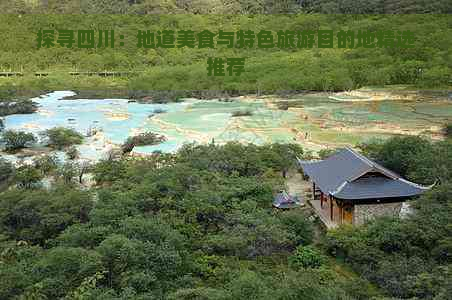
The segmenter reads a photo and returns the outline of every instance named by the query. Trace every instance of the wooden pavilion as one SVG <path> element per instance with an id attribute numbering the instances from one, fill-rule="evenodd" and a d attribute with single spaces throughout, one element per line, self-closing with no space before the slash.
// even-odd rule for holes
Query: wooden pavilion
<path id="1" fill-rule="evenodd" d="M 298 160 L 299 165 L 312 183 L 312 198 L 311 203 L 327 226 L 331 228 L 344 223 L 361 224 L 376 216 L 387 215 L 398 215 L 404 201 L 417 196 L 432 188 L 419 185 L 404 179 L 395 173 L 349 148 L 346 148 L 321 161 L 306 161 Z"/>

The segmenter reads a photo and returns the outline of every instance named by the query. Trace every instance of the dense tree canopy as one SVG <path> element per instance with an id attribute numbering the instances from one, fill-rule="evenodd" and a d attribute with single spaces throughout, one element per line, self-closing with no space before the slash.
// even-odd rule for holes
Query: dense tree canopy
<path id="1" fill-rule="evenodd" d="M 449 237 L 451 233 L 450 228 L 451 224 L 450 217 L 452 213 L 452 208 L 449 193 L 451 184 L 444 184 L 421 198 L 416 204 L 417 210 L 415 215 L 405 220 L 393 219 L 381 219 L 370 223 L 360 228 L 344 228 L 328 234 L 328 249 L 336 256 L 344 257 L 355 269 L 380 287 L 389 295 L 397 298 L 442 299 L 447 299 L 452 278 L 450 250 L 452 245 Z"/>
<path id="2" fill-rule="evenodd" d="M 451 262 L 451 231 L 452 199 L 450 195 L 451 183 L 452 146 L 450 141 L 431 142 L 417 137 L 396 137 L 384 142 L 376 142 L 361 146 L 367 154 L 378 160 L 386 166 L 395 169 L 410 179 L 424 184 L 436 182 L 436 186 L 417 200 L 410 202 L 415 209 L 415 213 L 404 219 L 383 218 L 359 227 L 345 227 L 327 234 L 327 247 L 332 254 L 343 258 L 356 270 L 368 279 L 382 288 L 388 296 L 405 299 L 447 299 L 450 295 L 450 285 L 452 281 Z"/>
<path id="3" fill-rule="evenodd" d="M 0 184 L 9 179 L 12 177 L 14 170 L 13 165 L 8 161 L 2 157 L 0 155 Z"/>
<path id="4" fill-rule="evenodd" d="M 452 143 L 450 139 L 434 143 L 421 137 L 399 136 L 401 137 L 394 137 L 385 141 L 378 140 L 365 144 L 359 146 L 366 155 L 381 163 L 385 166 L 403 176 L 416 182 L 428 185 L 435 183 L 446 182 L 451 180 L 452 176 L 452 160 L 448 159 L 452 156 Z"/>
<path id="5" fill-rule="evenodd" d="M 275 157 L 282 155 L 289 159 L 304 154 L 299 146 L 278 144 L 261 146 L 231 143 L 223 146 L 211 145 L 186 145 L 176 154 L 157 154 L 145 159 L 126 158 L 99 162 L 93 170 L 98 186 L 88 190 L 80 190 L 75 184 L 55 185 L 47 189 L 20 189 L 12 187 L 0 194 L 0 228 L 3 234 L 0 244 L 1 256 L 0 273 L 3 279 L 0 285 L 0 299 L 39 297 L 79 299 L 189 299 L 287 299 L 303 297 L 307 299 L 345 299 L 356 292 L 350 287 L 356 284 L 357 278 L 345 279 L 333 270 L 317 250 L 295 254 L 296 260 L 315 268 L 300 269 L 296 263 L 289 268 L 286 261 L 296 247 L 307 246 L 312 243 L 314 236 L 313 225 L 303 210 L 284 212 L 274 211 L 271 207 L 274 192 L 284 187 L 281 171 L 289 167 L 287 162 Z M 51 159 L 42 157 L 38 165 L 47 170 Z"/>
<path id="6" fill-rule="evenodd" d="M 375 141 L 359 146 L 365 154 L 409 179 L 424 184 L 437 183 L 433 190 L 410 202 L 415 212 L 403 219 L 379 218 L 359 227 L 344 226 L 325 234 L 309 216 L 311 210 L 276 211 L 271 205 L 275 192 L 286 188 L 284 177 L 294 169 L 295 159 L 312 156 L 298 145 L 275 144 L 258 146 L 237 143 L 197 145 L 185 145 L 175 154 L 156 153 L 147 158 L 115 157 L 97 163 L 91 168 L 74 161 L 62 163 L 53 156 L 36 157 L 31 165 L 14 166 L 0 158 L 0 299 L 201 299 L 205 300 L 258 299 L 269 300 L 306 299 L 346 300 L 353 299 L 422 299 L 447 300 L 452 293 L 452 197 L 452 139 L 435 142 L 419 137 L 396 137 L 383 141 Z M 95 1 L 13 0 L 0 2 L 0 22 L 7 25 L 0 33 L 0 70 L 23 71 L 24 75 L 0 81 L 0 116 L 36 111 L 35 103 L 16 99 L 26 91 L 65 89 L 120 89 L 129 91 L 129 96 L 151 96 L 153 100 L 172 100 L 186 96 L 221 98 L 240 94 L 274 92 L 280 90 L 347 90 L 368 85 L 404 84 L 424 88 L 450 88 L 452 69 L 450 16 L 429 13 L 452 13 L 451 1 L 403 0 L 229 0 L 99 0 Z M 215 50 L 198 48 L 146 49 L 136 47 L 137 30 L 187 29 L 216 31 L 220 30 L 272 30 L 331 29 L 410 30 L 416 33 L 414 49 L 375 48 L 333 49 L 242 49 L 219 47 Z M 61 29 L 114 28 L 117 34 L 125 34 L 125 46 L 112 49 L 80 49 L 59 47 L 37 50 L 36 32 L 49 26 Z M 246 57 L 246 71 L 241 77 L 218 78 L 206 76 L 207 57 Z M 57 128 L 47 132 L 51 145 L 58 149 L 81 143 L 82 136 L 66 129 Z M 17 150 L 35 141 L 34 135 L 6 130 L 3 135 L 7 150 Z M 68 75 L 73 71 L 131 71 L 129 76 L 114 78 Z M 90 168 L 95 186 L 82 186 L 82 176 Z M 34 72 L 49 72 L 48 76 L 35 77 Z M 69 158 L 76 158 L 74 149 L 68 148 Z M 322 158 L 332 151 L 321 151 Z"/>
<path id="7" fill-rule="evenodd" d="M 19 184 L 0 193 L 1 265 L 0 299 L 41 297 L 79 299 L 254 299 L 370 299 L 384 296 L 400 298 L 447 299 L 450 292 L 451 235 L 450 228 L 450 173 L 435 166 L 440 164 L 449 165 L 451 156 L 440 156 L 435 154 L 450 148 L 450 141 L 432 143 L 419 138 L 405 137 L 362 146 L 366 153 L 378 158 L 387 165 L 399 161 L 392 159 L 394 155 L 404 162 L 409 178 L 441 178 L 439 186 L 413 203 L 414 214 L 404 219 L 381 218 L 360 227 L 345 227 L 329 232 L 322 247 L 318 245 L 323 233 L 317 231 L 306 210 L 276 211 L 271 208 L 273 194 L 285 186 L 282 171 L 294 168 L 286 162 L 296 157 L 307 158 L 300 146 L 277 144 L 260 146 L 231 143 L 224 145 L 186 145 L 174 154 L 157 153 L 147 158 L 126 158 L 101 161 L 92 170 L 97 186 L 82 191 L 69 176 L 70 184 L 59 185 L 60 168 L 69 174 L 72 169 L 59 163 L 56 172 L 50 171 L 53 159 L 44 157 L 36 161 L 38 180 L 44 174 L 55 176 L 57 183 L 46 189 L 35 186 L 25 189 Z M 342 269 L 344 263 L 363 278 Z M 15 173 L 21 174 L 26 168 L 19 168 Z M 426 151 L 434 151 L 429 157 Z"/>
<path id="8" fill-rule="evenodd" d="M 22 71 L 24 76 L 12 77 L 0 83 L 0 90 L 6 90 L 8 98 L 21 91 L 52 90 L 123 90 L 123 95 L 137 98 L 146 96 L 156 100 L 177 99 L 184 96 L 210 98 L 225 97 L 253 93 L 274 93 L 281 90 L 301 90 L 334 91 L 355 89 L 363 86 L 406 85 L 422 88 L 448 89 L 451 84 L 451 40 L 444 37 L 450 36 L 452 31 L 448 15 L 337 15 L 333 14 L 257 15 L 189 15 L 184 14 L 143 16 L 131 15 L 47 15 L 26 14 L 22 15 L 0 15 L 0 21 L 10 26 L 0 32 L 0 39 L 6 41 L 0 45 L 0 69 Z M 206 29 L 218 35 L 219 30 L 235 32 L 239 30 L 251 30 L 257 33 L 261 30 L 272 31 L 275 45 L 278 39 L 278 31 L 290 31 L 331 29 L 335 33 L 333 49 L 323 49 L 316 46 L 311 49 L 273 47 L 269 49 L 228 47 L 217 44 L 215 48 L 138 48 L 137 30 L 161 31 L 165 29 L 177 31 L 184 30 L 193 30 L 196 34 Z M 114 28 L 116 36 L 123 35 L 124 46 L 117 45 L 113 48 L 80 49 L 75 45 L 71 48 L 59 46 L 37 49 L 36 36 L 39 29 L 48 29 L 52 27 L 69 29 Z M 415 36 L 413 48 L 405 49 L 380 47 L 370 48 L 357 47 L 348 49 L 338 48 L 336 34 L 341 30 L 352 30 L 356 36 L 359 30 L 389 30 L 394 32 L 410 30 Z M 239 76 L 207 76 L 207 58 L 241 57 L 245 58 L 245 72 Z M 105 71 L 132 72 L 127 76 L 110 77 L 92 76 L 71 76 L 69 72 L 96 72 Z M 0 115 L 34 109 L 28 104 L 10 104 L 0 106 Z M 210 4 L 224 1 L 189 1 L 187 7 L 202 3 Z M 48 76 L 36 77 L 34 72 L 48 72 Z M 20 39 L 15 39 L 14 31 L 20 33 Z M 114 1 L 90 1 L 94 2 L 113 3 Z M 121 5 L 111 6 L 120 9 Z M 362 7 L 372 6 L 364 3 Z"/>
<path id="9" fill-rule="evenodd" d="M 0 6 L 3 12 L 10 13 L 27 13 L 31 12 L 38 13 L 48 12 L 59 13 L 97 13 L 124 14 L 129 13 L 145 14 L 186 13 L 202 14 L 213 13 L 247 14 L 320 12 L 325 13 L 348 13 L 352 14 L 373 13 L 397 14 L 408 13 L 452 13 L 452 6 L 448 0 L 429 1 L 423 0 L 378 0 L 374 1 L 364 0 L 355 1 L 351 0 L 336 1 L 332 0 L 234 0 L 228 1 L 216 0 L 212 1 L 164 0 L 107 0 L 85 1 L 61 1 L 39 0 L 33 1 L 13 0 Z"/>

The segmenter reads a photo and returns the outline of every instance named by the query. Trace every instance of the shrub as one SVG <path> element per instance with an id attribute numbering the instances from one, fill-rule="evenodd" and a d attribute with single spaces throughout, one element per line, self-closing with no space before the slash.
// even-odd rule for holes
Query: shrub
<path id="1" fill-rule="evenodd" d="M 70 146 L 83 143 L 83 136 L 79 133 L 72 129 L 63 127 L 57 127 L 46 130 L 44 134 L 48 139 L 48 145 L 54 148 L 59 149 Z"/>
<path id="2" fill-rule="evenodd" d="M 291 238 L 297 245 L 302 244 L 306 245 L 311 243 L 314 236 L 314 232 L 313 227 L 310 221 L 302 214 L 296 210 L 284 212 L 281 216 L 282 223 L 286 226 L 288 230 L 292 237 Z"/>
<path id="3" fill-rule="evenodd" d="M 443 239 L 439 241 L 438 240 L 438 244 L 432 251 L 432 253 L 434 257 L 438 262 L 443 263 L 451 263 L 452 261 L 452 239 L 451 237 L 447 237 Z"/>
<path id="4" fill-rule="evenodd" d="M 320 159 L 325 159 L 329 157 L 337 152 L 337 149 L 331 149 L 327 148 L 329 149 L 322 149 L 317 152 L 319 153 L 317 153 Z"/>
<path id="5" fill-rule="evenodd" d="M 14 180 L 19 188 L 27 188 L 25 189 L 33 188 L 39 186 L 42 176 L 40 172 L 35 168 L 31 166 L 23 166 L 18 168 L 15 174 L 14 179 Z"/>
<path id="6" fill-rule="evenodd" d="M 70 162 L 68 162 L 58 168 L 58 173 L 59 177 L 67 184 L 70 184 L 78 174 L 78 170 L 77 167 L 79 167 L 75 164 Z"/>
<path id="7" fill-rule="evenodd" d="M 126 178 L 126 174 L 127 170 L 125 161 L 121 160 L 118 161 L 114 160 L 102 160 L 95 165 L 93 170 L 94 178 L 97 184 L 99 184 L 117 181 Z"/>
<path id="8" fill-rule="evenodd" d="M 326 263 L 326 257 L 318 250 L 311 246 L 299 246 L 291 257 L 289 257 L 289 264 L 292 268 L 296 269 L 307 268 L 318 268 Z"/>
<path id="9" fill-rule="evenodd" d="M 166 110 L 165 110 L 161 108 L 158 108 L 154 109 L 153 113 L 156 114 L 166 113 Z"/>
<path id="10" fill-rule="evenodd" d="M 135 146 L 155 145 L 163 142 L 166 141 L 166 137 L 152 132 L 147 132 L 131 137 L 128 138 L 124 143 L 121 148 L 123 153 L 128 153 L 132 151 Z"/>
<path id="11" fill-rule="evenodd" d="M 36 103 L 30 100 L 23 100 L 19 101 L 0 101 L 0 116 L 4 116 L 14 114 L 30 114 L 36 111 L 37 107 Z M 4 98 L 3 95 L 2 91 L 0 91 L 0 98 Z M 15 92 L 11 92 L 11 96 L 15 96 Z"/>
<path id="12" fill-rule="evenodd" d="M 250 110 L 238 110 L 240 111 L 235 111 L 232 113 L 232 117 L 237 117 L 248 116 L 252 116 L 253 114 L 254 113 Z"/>
<path id="13" fill-rule="evenodd" d="M 8 161 L 7 160 L 0 157 L 0 183 L 1 183 L 7 180 L 12 176 L 14 172 L 14 168 L 12 164 Z"/>
<path id="14" fill-rule="evenodd" d="M 278 108 L 278 109 L 283 110 L 288 110 L 290 106 L 290 103 L 287 101 L 279 101 L 281 102 L 277 102 L 277 104 L 276 104 Z"/>
<path id="15" fill-rule="evenodd" d="M 73 160 L 79 157 L 80 154 L 78 150 L 75 146 L 73 146 L 69 147 L 66 151 L 66 154 L 69 160 Z"/>
<path id="16" fill-rule="evenodd" d="M 3 132 L 3 140 L 5 144 L 5 150 L 8 151 L 13 151 L 21 149 L 35 142 L 36 142 L 36 140 L 35 136 L 31 133 L 21 131 L 7 130 Z"/>
<path id="17" fill-rule="evenodd" d="M 33 161 L 35 167 L 41 171 L 43 175 L 47 175 L 51 173 L 55 170 L 56 170 L 59 164 L 59 160 L 57 156 L 55 155 L 45 155 L 35 158 Z"/>
<path id="18" fill-rule="evenodd" d="M 446 137 L 448 138 L 452 138 L 452 122 L 445 124 L 443 128 L 443 132 Z M 1 129 L 1 124 L 0 127 Z"/>

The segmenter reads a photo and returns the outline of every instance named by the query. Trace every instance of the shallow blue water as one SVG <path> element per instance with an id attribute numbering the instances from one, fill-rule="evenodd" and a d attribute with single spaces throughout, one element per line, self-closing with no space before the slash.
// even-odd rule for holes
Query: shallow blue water
<path id="1" fill-rule="evenodd" d="M 121 99 L 113 99 L 91 100 L 87 99 L 67 100 L 61 100 L 62 97 L 74 94 L 70 92 L 55 92 L 33 100 L 39 104 L 39 112 L 34 114 L 16 115 L 7 116 L 5 120 L 5 126 L 9 129 L 26 129 L 32 132 L 37 132 L 57 126 L 65 126 L 73 128 L 82 133 L 86 133 L 90 127 L 95 126 L 102 127 L 108 139 L 115 143 L 122 143 L 130 134 L 132 129 L 143 127 L 148 117 L 156 109 L 163 109 L 168 111 L 181 110 L 185 106 L 178 103 L 174 103 L 170 105 L 160 104 L 149 104 L 127 103 L 127 100 Z M 108 113 L 123 114 L 128 114 L 128 120 L 114 120 L 108 116 Z"/>
<path id="2" fill-rule="evenodd" d="M 176 150 L 185 143 L 198 142 L 207 142 L 213 139 L 220 141 L 244 139 L 253 142 L 246 134 L 241 137 L 232 135 L 228 128 L 232 113 L 238 109 L 248 108 L 257 109 L 265 109 L 262 103 L 227 102 L 198 100 L 192 99 L 180 103 L 158 104 L 141 104 L 121 99 L 110 99 L 92 100 L 88 99 L 62 100 L 65 96 L 76 95 L 72 92 L 66 91 L 58 91 L 32 99 L 40 105 L 37 113 L 21 115 L 10 115 L 5 118 L 5 128 L 10 129 L 21 130 L 31 132 L 37 135 L 44 130 L 58 126 L 70 127 L 85 135 L 93 127 L 101 128 L 104 136 L 103 143 L 90 141 L 78 147 L 83 157 L 97 159 L 104 152 L 108 151 L 109 143 L 122 144 L 128 137 L 144 131 L 153 131 L 167 136 L 167 141 L 158 145 L 136 147 L 133 152 L 144 153 L 151 153 L 155 151 L 172 152 Z M 155 110 L 160 110 L 165 113 L 155 114 Z"/>
<path id="3" fill-rule="evenodd" d="M 83 134 L 87 134 L 88 130 L 92 127 L 97 127 L 102 128 L 106 138 L 113 143 L 120 144 L 124 142 L 128 136 L 132 135 L 134 130 L 145 130 L 149 127 L 148 118 L 157 108 L 169 112 L 174 112 L 182 110 L 187 106 L 187 103 L 155 104 L 150 104 L 128 103 L 128 101 L 123 99 L 111 99 L 91 100 L 87 99 L 67 100 L 61 100 L 63 97 L 75 94 L 67 91 L 58 91 L 32 99 L 38 103 L 39 108 L 38 112 L 33 114 L 14 115 L 6 116 L 4 122 L 7 129 L 23 130 L 36 134 L 50 128 L 58 126 L 63 126 L 72 128 Z M 140 147 L 144 152 L 157 150 L 166 151 L 174 151 L 178 144 L 173 141 L 153 147 Z M 127 115 L 127 119 L 114 119 L 113 114 Z"/>

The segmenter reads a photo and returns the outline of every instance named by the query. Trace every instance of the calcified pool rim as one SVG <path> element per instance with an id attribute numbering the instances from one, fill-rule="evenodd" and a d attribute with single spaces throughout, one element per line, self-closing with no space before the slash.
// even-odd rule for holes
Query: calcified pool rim
<path id="1" fill-rule="evenodd" d="M 146 155 L 155 151 L 174 152 L 185 143 L 224 143 L 230 141 L 260 144 L 275 142 L 296 142 L 311 150 L 355 144 L 373 138 L 385 138 L 394 134 L 415 134 L 426 133 L 437 134 L 441 125 L 452 118 L 452 101 L 426 101 L 425 99 L 397 100 L 383 98 L 375 101 L 362 95 L 358 96 L 330 95 L 321 93 L 304 95 L 295 99 L 285 100 L 272 97 L 238 97 L 229 101 L 186 99 L 182 102 L 161 104 L 149 103 L 139 103 L 125 99 L 76 99 L 76 93 L 69 91 L 57 91 L 32 99 L 40 105 L 37 113 L 25 115 L 10 115 L 5 118 L 6 129 L 25 130 L 37 134 L 46 129 L 57 126 L 67 126 L 85 134 L 93 128 L 101 129 L 96 135 L 86 138 L 84 144 L 79 146 L 82 157 L 95 160 L 103 157 L 113 148 L 123 143 L 127 137 L 145 131 L 152 131 L 167 136 L 167 141 L 157 145 L 136 147 L 133 153 Z M 285 111 L 277 105 L 285 101 L 288 107 Z M 234 116 L 234 112 L 252 112 L 239 116 Z M 62 100 L 70 95 L 73 100 Z"/>

